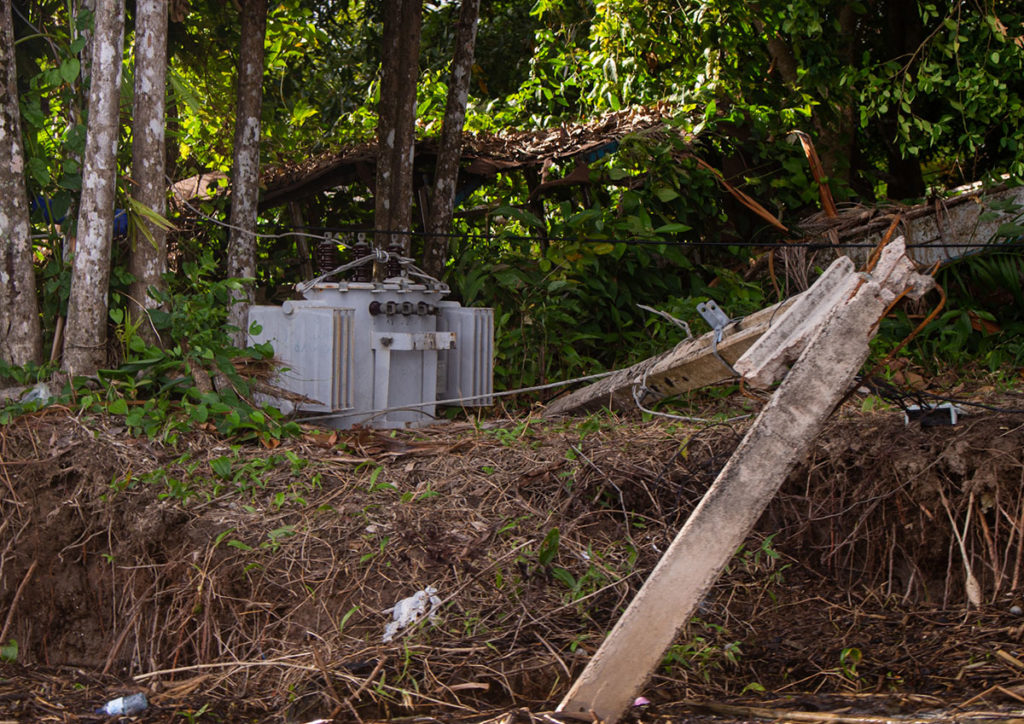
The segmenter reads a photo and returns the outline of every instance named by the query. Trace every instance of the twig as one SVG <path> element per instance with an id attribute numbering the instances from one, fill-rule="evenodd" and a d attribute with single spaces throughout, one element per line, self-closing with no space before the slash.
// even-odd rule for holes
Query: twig
<path id="1" fill-rule="evenodd" d="M 889 717 L 862 715 L 851 715 L 829 712 L 798 711 L 722 704 L 715 702 L 690 704 L 696 708 L 702 708 L 717 714 L 742 718 L 757 718 L 773 720 L 784 720 L 800 722 L 829 722 L 833 724 L 891 724 L 893 719 Z M 905 723 L 927 721 L 923 719 L 908 719 L 900 721 Z"/>
<path id="2" fill-rule="evenodd" d="M 148 600 L 150 594 L 156 586 L 157 581 L 154 580 L 140 598 L 134 603 L 132 612 L 127 622 L 111 648 L 104 666 L 102 670 L 103 675 L 108 674 L 116 656 L 128 634 L 130 630 L 141 613 L 143 608 L 143 604 Z"/>
<path id="3" fill-rule="evenodd" d="M 1005 651 L 1001 649 L 997 649 L 995 652 L 995 656 L 996 656 L 1013 667 L 1024 672 L 1024 662 Z"/>
<path id="4" fill-rule="evenodd" d="M 320 670 L 325 679 L 325 683 L 335 701 L 336 705 L 329 716 L 330 719 L 334 719 L 342 708 L 343 702 L 321 657 L 317 646 L 314 643 L 311 648 L 316 665 Z M 361 723 L 363 722 L 353 708 L 353 713 Z"/>
<path id="5" fill-rule="evenodd" d="M 344 700 L 343 704 L 348 707 L 357 719 L 361 722 L 363 722 L 354 706 L 354 702 L 374 679 L 381 670 L 387 658 L 386 656 L 382 656 L 378 661 L 375 667 L 368 677 L 362 682 L 355 692 Z M 337 715 L 332 713 L 332 718 Z"/>
<path id="6" fill-rule="evenodd" d="M 13 618 L 17 605 L 29 580 L 33 574 L 38 564 L 37 560 L 33 560 L 25 574 L 14 595 L 3 626 L 2 630 L 0 630 L 0 643 L 6 640 Z"/>
<path id="7" fill-rule="evenodd" d="M 982 604 L 980 586 L 973 574 L 969 559 L 964 542 L 964 538 L 957 526 L 947 499 L 940 489 L 940 497 L 948 516 L 960 550 L 965 570 L 965 589 L 969 602 L 974 606 L 979 608 Z M 967 515 L 965 521 L 964 534 L 966 534 L 973 503 L 973 494 L 970 494 Z"/>

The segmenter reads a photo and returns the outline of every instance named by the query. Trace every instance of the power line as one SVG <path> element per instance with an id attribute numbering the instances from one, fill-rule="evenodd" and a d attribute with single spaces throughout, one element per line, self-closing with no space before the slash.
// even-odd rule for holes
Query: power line
<path id="1" fill-rule="evenodd" d="M 431 233 L 422 231 L 363 229 L 358 231 L 337 227 L 305 226 L 306 229 L 336 236 L 317 237 L 337 240 L 340 245 L 348 245 L 341 237 L 359 233 L 371 238 L 375 235 L 390 235 L 407 236 L 411 238 L 437 236 L 461 240 L 546 242 L 552 243 L 620 244 L 685 248 L 713 247 L 722 248 L 756 248 L 771 249 L 804 248 L 816 250 L 837 249 L 875 249 L 878 243 L 860 242 L 781 241 L 772 242 L 697 240 L 691 241 L 669 241 L 657 239 L 604 237 L 538 237 L 508 234 L 486 234 L 474 232 L 464 233 L 453 232 L 443 233 Z M 1013 246 L 1021 241 L 1022 237 L 1015 237 L 1004 242 L 907 243 L 905 248 L 962 249 L 995 248 Z"/>

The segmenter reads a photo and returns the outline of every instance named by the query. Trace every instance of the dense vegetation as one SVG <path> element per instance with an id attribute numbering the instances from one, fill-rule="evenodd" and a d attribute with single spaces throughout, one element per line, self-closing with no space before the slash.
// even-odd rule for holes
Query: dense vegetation
<path id="1" fill-rule="evenodd" d="M 734 316 L 760 307 L 777 294 L 768 275 L 743 276 L 760 243 L 782 238 L 766 221 L 735 204 L 697 158 L 707 162 L 790 226 L 819 207 L 819 190 L 793 129 L 814 138 L 834 198 L 866 204 L 920 200 L 962 183 L 1024 177 L 1024 12 L 1011 0 L 956 2 L 849 0 L 683 1 L 495 0 L 482 4 L 466 127 L 473 132 L 559 127 L 635 107 L 658 108 L 676 133 L 626 137 L 620 149 L 591 165 L 594 186 L 529 204 L 530 186 L 522 175 L 506 174 L 476 192 L 462 204 L 488 213 L 458 218 L 445 276 L 463 302 L 497 308 L 499 385 L 509 387 L 544 382 L 636 360 L 678 340 L 676 328 L 636 307 L 653 305 L 699 326 L 695 304 L 713 296 Z M 287 0 L 270 4 L 262 108 L 261 164 L 288 166 L 315 154 L 374 139 L 379 86 L 382 6 L 379 2 Z M 82 56 L 93 17 L 74 3 L 27 0 L 13 3 L 28 191 L 33 210 L 40 303 L 46 337 L 66 312 L 70 270 L 60 244 L 70 230 L 53 226 L 77 202 L 85 140 Z M 128 242 L 115 243 L 110 308 L 114 361 L 157 366 L 146 382 L 158 390 L 196 365 L 228 354 L 216 335 L 200 335 L 195 320 L 216 328 L 230 282 L 223 281 L 228 200 L 223 194 L 169 220 L 175 227 L 169 295 L 196 310 L 187 329 L 180 315 L 160 314 L 152 321 L 166 337 L 163 350 L 145 344 L 125 317 Z M 232 4 L 201 0 L 170 4 L 167 173 L 176 179 L 216 169 L 230 174 L 239 23 Z M 979 359 L 995 370 L 1024 358 L 1021 255 L 1015 250 L 965 262 L 942 272 L 951 302 L 908 352 L 923 364 Z M 416 134 L 436 137 L 443 116 L 457 5 L 446 2 L 424 6 Z M 258 284 L 270 295 L 299 278 L 295 242 L 271 236 L 294 224 L 282 207 L 262 211 Z M 366 187 L 351 186 L 305 206 L 308 225 L 372 228 L 372 200 Z M 130 157 L 133 6 L 129 4 L 122 95 L 121 169 Z M 133 179 L 122 173 L 118 190 L 131 225 L 146 213 L 128 201 Z M 890 343 L 909 332 L 914 322 L 903 312 L 884 326 Z M 1002 291 L 978 297 L 979 286 Z"/>

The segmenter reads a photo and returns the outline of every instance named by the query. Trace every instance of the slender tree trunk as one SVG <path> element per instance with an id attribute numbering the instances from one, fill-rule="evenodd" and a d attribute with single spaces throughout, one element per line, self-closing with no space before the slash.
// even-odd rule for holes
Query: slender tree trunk
<path id="1" fill-rule="evenodd" d="M 384 0 L 381 57 L 381 71 L 378 107 L 377 141 L 378 142 L 375 187 L 375 228 L 380 231 L 390 231 L 393 227 L 391 211 L 393 177 L 392 172 L 392 160 L 396 137 L 396 117 L 399 59 L 399 28 L 403 0 Z M 374 246 L 386 248 L 391 242 L 390 235 L 379 235 L 374 238 Z"/>
<path id="2" fill-rule="evenodd" d="M 443 272 L 450 239 L 446 236 L 451 229 L 462 144 L 462 133 L 465 120 L 469 87 L 479 15 L 480 0 L 462 0 L 456 36 L 446 107 L 436 165 L 433 192 L 429 211 L 423 261 L 424 271 L 438 278 Z"/>
<path id="3" fill-rule="evenodd" d="M 133 111 L 133 152 L 132 171 L 134 184 L 132 196 L 135 202 L 162 216 L 166 214 L 165 149 L 165 98 L 167 63 L 167 0 L 138 0 L 136 7 L 135 84 Z M 159 306 L 158 302 L 147 294 L 150 287 L 164 288 L 163 276 L 167 266 L 167 237 L 165 228 L 136 215 L 137 224 L 133 234 L 130 270 L 135 279 L 131 286 L 130 315 L 134 320 L 145 316 L 148 310 Z M 151 344 L 157 343 L 157 335 L 145 320 L 139 327 L 139 334 Z"/>
<path id="4" fill-rule="evenodd" d="M 258 195 L 260 122 L 264 65 L 264 47 L 267 13 L 267 0 L 247 0 L 242 4 L 241 19 L 241 42 L 238 67 L 237 104 L 233 157 L 233 171 L 227 269 L 229 277 L 254 279 L 256 275 L 256 226 Z M 239 348 L 246 344 L 248 325 L 248 308 L 254 300 L 253 281 L 245 284 L 241 296 L 236 297 L 229 310 L 228 322 L 237 328 L 231 339 Z"/>
<path id="5" fill-rule="evenodd" d="M 28 206 L 24 175 L 24 161 L 17 87 L 11 0 L 0 0 L 0 359 L 14 365 L 42 362 L 41 329 L 34 275 Z"/>
<path id="6" fill-rule="evenodd" d="M 123 44 L 124 0 L 96 0 L 87 137 L 77 227 L 77 244 L 74 256 L 64 349 L 63 368 L 72 374 L 91 375 L 105 362 L 111 244 L 116 186 L 116 166 L 119 131 L 119 105 Z"/>
<path id="7" fill-rule="evenodd" d="M 399 246 L 407 255 L 409 248 L 408 232 L 411 228 L 413 191 L 414 131 L 420 36 L 422 21 L 422 0 L 385 0 L 380 97 L 378 109 L 378 152 L 375 197 L 375 225 L 377 229 L 392 232 L 375 241 L 378 245 Z"/>
<path id="8" fill-rule="evenodd" d="M 93 37 L 93 25 L 86 25 L 79 30 L 76 22 L 76 40 L 80 39 L 84 44 L 78 55 L 80 66 L 80 73 L 74 85 L 74 95 L 67 112 L 69 123 L 78 126 L 87 124 L 88 87 L 87 80 L 92 77 Z M 62 255 L 65 264 L 70 265 L 75 246 L 75 232 L 74 223 L 63 224 Z M 78 0 L 70 5 L 75 20 L 86 12 L 95 14 L 97 0 Z M 77 219 L 78 201 L 73 197 L 66 213 L 66 219 Z M 80 169 L 84 166 L 84 159 L 77 149 L 69 149 L 69 159 L 77 163 Z M 62 332 L 54 338 L 55 345 L 62 342 Z"/>

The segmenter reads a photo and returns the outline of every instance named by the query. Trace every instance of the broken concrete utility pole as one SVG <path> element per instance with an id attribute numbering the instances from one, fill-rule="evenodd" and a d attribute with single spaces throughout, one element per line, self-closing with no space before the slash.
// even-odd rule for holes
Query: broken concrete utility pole
<path id="1" fill-rule="evenodd" d="M 553 401 L 543 412 L 544 417 L 549 418 L 606 407 L 615 410 L 636 409 L 632 390 L 643 381 L 647 394 L 646 401 L 651 402 L 731 378 L 735 375 L 722 361 L 733 363 L 768 329 L 775 318 L 797 299 L 799 295 L 731 323 L 724 328 L 717 350 L 722 359 L 716 358 L 712 351 L 713 332 L 685 340 L 669 351 L 645 360 Z"/>
<path id="2" fill-rule="evenodd" d="M 836 260 L 820 290 L 824 304 L 793 304 L 776 326 L 734 365 L 752 380 L 766 386 L 783 374 L 786 361 L 796 359 L 785 378 L 634 599 L 558 707 L 566 715 L 611 723 L 618 721 L 658 665 L 666 651 L 744 540 L 793 467 L 808 454 L 812 441 L 847 390 L 869 354 L 868 344 L 887 308 L 904 290 L 913 298 L 930 289 L 932 280 L 915 273 L 901 238 L 892 242 L 884 251 L 873 274 L 852 273 L 849 260 Z"/>
<path id="3" fill-rule="evenodd" d="M 633 390 L 642 384 L 648 403 L 735 377 L 735 373 L 728 365 L 733 364 L 769 330 L 778 328 L 784 319 L 804 318 L 809 310 L 815 309 L 826 303 L 828 296 L 853 270 L 853 264 L 845 256 L 825 272 L 809 290 L 724 326 L 718 346 L 713 346 L 714 331 L 684 341 L 668 352 L 645 360 L 554 401 L 544 411 L 544 417 L 555 417 L 573 412 L 609 407 L 613 409 L 635 409 Z M 802 310 L 796 317 L 783 313 L 798 304 Z"/>

